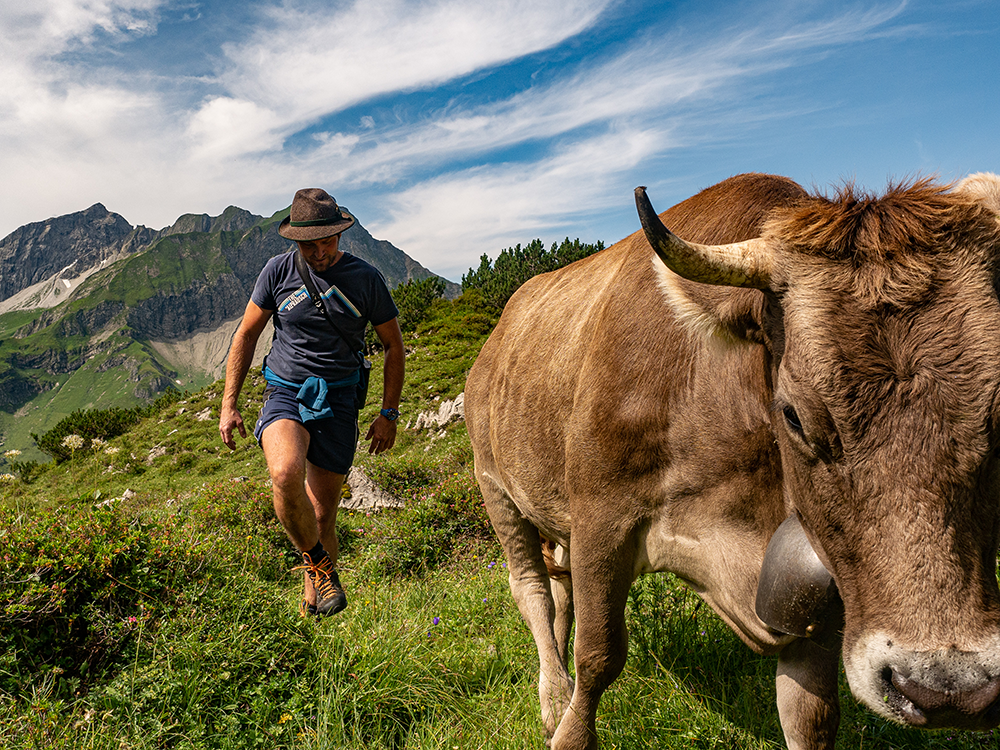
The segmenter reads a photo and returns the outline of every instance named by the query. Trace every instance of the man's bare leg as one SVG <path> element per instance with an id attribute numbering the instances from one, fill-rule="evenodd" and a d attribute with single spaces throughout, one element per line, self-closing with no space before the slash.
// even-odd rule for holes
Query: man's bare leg
<path id="1" fill-rule="evenodd" d="M 306 467 L 306 455 L 310 437 L 308 431 L 299 423 L 289 419 L 281 419 L 270 424 L 262 431 L 261 442 L 272 483 L 273 501 L 275 512 L 291 542 L 301 552 L 306 552 L 314 547 L 320 538 L 316 515 L 305 489 Z"/>
<path id="2" fill-rule="evenodd" d="M 320 468 L 307 461 L 306 482 L 306 491 L 315 513 L 320 541 L 335 567 L 338 559 L 339 545 L 336 529 L 336 518 L 345 476 Z M 304 600 L 310 605 L 315 605 L 316 594 L 309 576 L 305 574 Z"/>
<path id="3" fill-rule="evenodd" d="M 306 459 L 310 436 L 305 427 L 293 420 L 281 419 L 267 426 L 260 437 L 272 482 L 273 501 L 276 514 L 290 540 L 300 552 L 307 553 L 321 541 L 329 559 L 323 559 L 323 569 L 318 571 L 312 566 L 320 560 L 306 559 L 304 607 L 316 607 L 318 603 L 314 582 L 325 580 L 334 584 L 325 594 L 327 605 L 334 608 L 321 614 L 335 613 L 347 605 L 334 567 L 338 550 L 335 523 L 337 507 L 344 476 L 312 466 Z"/>

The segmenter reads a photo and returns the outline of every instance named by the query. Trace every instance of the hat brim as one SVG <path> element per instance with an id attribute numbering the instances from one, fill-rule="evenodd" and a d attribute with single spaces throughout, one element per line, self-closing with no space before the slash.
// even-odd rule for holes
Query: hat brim
<path id="1" fill-rule="evenodd" d="M 293 241 L 313 241 L 333 236 L 343 232 L 355 224 L 355 218 L 341 209 L 342 221 L 321 225 L 301 227 L 292 226 L 290 217 L 285 217 L 279 225 L 278 232 L 280 236 Z"/>

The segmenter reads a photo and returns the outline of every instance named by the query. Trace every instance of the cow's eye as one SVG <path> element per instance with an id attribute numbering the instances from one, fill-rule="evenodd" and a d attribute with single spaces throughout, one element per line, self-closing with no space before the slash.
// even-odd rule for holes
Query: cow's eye
<path id="1" fill-rule="evenodd" d="M 803 428 L 796 411 L 792 406 L 786 405 L 783 409 L 783 415 L 790 430 L 800 435 L 803 435 Z"/>

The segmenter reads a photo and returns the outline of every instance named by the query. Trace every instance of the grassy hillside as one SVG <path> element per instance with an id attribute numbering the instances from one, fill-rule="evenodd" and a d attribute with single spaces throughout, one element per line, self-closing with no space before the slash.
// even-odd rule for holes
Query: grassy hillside
<path id="1" fill-rule="evenodd" d="M 30 482 L 0 481 L 0 747 L 17 749 L 224 748 L 542 748 L 537 698 L 537 654 L 508 591 L 503 556 L 488 527 L 471 473 L 471 448 L 462 422 L 437 431 L 402 430 L 397 448 L 384 457 L 358 453 L 358 463 L 387 490 L 406 500 L 406 508 L 372 514 L 345 512 L 339 516 L 342 577 L 351 603 L 345 612 L 324 622 L 300 619 L 295 611 L 302 579 L 288 570 L 298 562 L 273 515 L 261 451 L 248 439 L 231 452 L 218 440 L 219 382 L 172 403 L 114 440 L 76 449 L 71 460 L 47 468 Z M 627 614 L 631 637 L 628 667 L 602 700 L 598 726 L 605 748 L 778 748 L 783 746 L 774 703 L 774 660 L 755 656 L 692 594 L 667 575 L 640 578 L 631 591 Z M 474 298 L 435 302 L 431 316 L 409 339 L 402 422 L 463 392 L 465 375 L 493 322 Z M 951 732 L 925 733 L 893 727 L 856 706 L 845 688 L 840 748 L 996 748 L 997 737 Z M 259 405 L 263 383 L 254 375 L 243 392 L 243 416 L 251 422 Z M 375 362 L 371 393 L 381 392 L 380 363 Z M 361 420 L 369 423 L 377 409 L 374 395 Z"/>
<path id="2" fill-rule="evenodd" d="M 163 364 L 147 344 L 120 334 L 115 336 L 110 345 L 93 354 L 74 370 L 50 375 L 41 368 L 8 368 L 8 383 L 15 385 L 28 379 L 45 389 L 26 400 L 18 400 L 14 412 L 0 411 L 0 433 L 3 437 L 3 450 L 18 449 L 34 460 L 47 460 L 35 447 L 30 433 L 43 434 L 75 410 L 84 409 L 133 406 L 143 403 L 158 391 L 154 384 L 163 380 L 173 381 L 178 374 Z M 37 346 L 40 351 L 60 351 L 60 349 L 45 350 L 45 344 L 32 337 L 24 342 L 6 342 L 0 345 L 0 352 L 16 348 L 21 354 Z M 64 347 L 70 340 L 62 339 L 53 346 Z M 0 371 L 0 383 L 5 376 Z"/>
<path id="3" fill-rule="evenodd" d="M 169 293 L 188 287 L 196 274 L 200 278 L 213 278 L 229 270 L 220 250 L 205 238 L 199 245 L 181 243 L 177 237 L 166 237 L 144 253 L 121 260 L 87 279 L 69 300 L 49 311 L 15 311 L 0 316 L 0 380 L 9 395 L 0 406 L 0 429 L 5 449 L 16 448 L 39 460 L 43 458 L 30 440 L 30 433 L 43 433 L 76 409 L 136 405 L 145 401 L 179 376 L 126 324 L 124 310 L 159 293 Z"/>
<path id="4" fill-rule="evenodd" d="M 222 251 L 222 245 L 235 244 L 242 236 L 243 232 L 221 232 L 214 234 L 199 233 L 167 236 L 157 241 L 148 249 L 95 274 L 81 284 L 80 291 L 70 309 L 84 309 L 96 306 L 104 302 L 121 302 L 127 307 L 133 307 L 158 293 L 180 293 L 194 282 L 213 279 L 231 271 Z"/>

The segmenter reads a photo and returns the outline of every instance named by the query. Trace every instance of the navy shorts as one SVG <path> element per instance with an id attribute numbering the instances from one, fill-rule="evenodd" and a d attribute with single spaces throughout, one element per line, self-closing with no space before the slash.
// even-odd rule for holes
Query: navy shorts
<path id="1" fill-rule="evenodd" d="M 311 463 L 323 469 L 345 475 L 349 472 L 359 438 L 358 413 L 354 402 L 356 389 L 354 385 L 328 390 L 327 403 L 335 415 L 329 418 L 303 422 L 299 412 L 296 390 L 268 384 L 265 389 L 262 409 L 253 433 L 259 444 L 264 430 L 276 420 L 290 419 L 303 425 L 311 435 L 306 458 Z"/>

